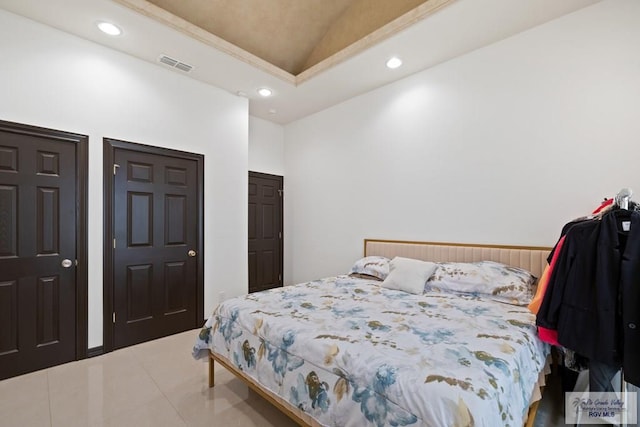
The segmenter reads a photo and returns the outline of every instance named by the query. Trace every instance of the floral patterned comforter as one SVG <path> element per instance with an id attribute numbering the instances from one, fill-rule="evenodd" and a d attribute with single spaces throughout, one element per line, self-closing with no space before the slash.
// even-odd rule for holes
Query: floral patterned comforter
<path id="1" fill-rule="evenodd" d="M 418 295 L 382 288 L 377 282 L 343 276 L 274 289 L 228 300 L 218 306 L 198 336 L 194 349 L 194 357 L 205 357 L 209 348 L 225 358 L 265 387 L 312 416 L 321 424 L 331 426 L 522 426 L 539 373 L 544 367 L 549 348 L 536 337 L 535 318 L 526 308 L 468 296 L 434 292 Z"/>

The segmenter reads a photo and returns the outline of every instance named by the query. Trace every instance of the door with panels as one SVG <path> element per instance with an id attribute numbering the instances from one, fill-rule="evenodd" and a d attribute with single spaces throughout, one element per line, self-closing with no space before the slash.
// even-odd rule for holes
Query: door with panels
<path id="1" fill-rule="evenodd" d="M 109 162 L 108 167 L 110 186 L 106 205 L 109 210 L 109 262 L 105 300 L 112 303 L 110 318 L 106 319 L 111 326 L 110 331 L 113 348 L 119 348 L 169 335 L 201 326 L 203 320 L 202 209 L 203 204 L 202 183 L 203 158 L 199 155 L 113 140 L 105 140 L 105 157 Z"/>
<path id="2" fill-rule="evenodd" d="M 87 351 L 86 274 L 85 241 L 84 232 L 86 225 L 84 192 L 87 136 L 0 121 L 0 379 L 6 378 L 85 357 Z"/>
<path id="3" fill-rule="evenodd" d="M 249 293 L 282 286 L 283 282 L 283 176 L 255 172 L 251 171 L 248 178 L 248 259 Z"/>

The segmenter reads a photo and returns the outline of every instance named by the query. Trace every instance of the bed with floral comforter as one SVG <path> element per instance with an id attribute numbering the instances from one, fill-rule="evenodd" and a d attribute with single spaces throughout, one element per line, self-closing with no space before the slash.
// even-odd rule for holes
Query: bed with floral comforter
<path id="1" fill-rule="evenodd" d="M 225 358 L 239 370 L 326 426 L 521 426 L 526 417 L 534 388 L 545 365 L 549 348 L 536 337 L 535 318 L 526 308 L 469 295 L 434 292 L 417 295 L 381 287 L 379 282 L 344 276 L 340 276 L 266 291 L 228 300 L 218 306 L 200 333 L 193 351 L 195 357 L 206 357 L 209 350 Z"/>

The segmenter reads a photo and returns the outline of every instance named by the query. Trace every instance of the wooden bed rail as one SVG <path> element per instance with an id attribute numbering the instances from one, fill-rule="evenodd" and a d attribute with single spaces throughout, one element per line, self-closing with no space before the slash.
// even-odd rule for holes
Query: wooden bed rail
<path id="1" fill-rule="evenodd" d="M 214 362 L 217 362 L 228 370 L 241 380 L 252 390 L 258 394 L 274 406 L 283 413 L 289 417 L 301 427 L 319 427 L 319 424 L 313 420 L 306 414 L 300 410 L 293 410 L 280 401 L 278 397 L 274 397 L 273 394 L 259 386 L 255 381 L 239 370 L 232 366 L 230 362 L 209 351 L 209 387 L 214 387 L 215 383 Z"/>

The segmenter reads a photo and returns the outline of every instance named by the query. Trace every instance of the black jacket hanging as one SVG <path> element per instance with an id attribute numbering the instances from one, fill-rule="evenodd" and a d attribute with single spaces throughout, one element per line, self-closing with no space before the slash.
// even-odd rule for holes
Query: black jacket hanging
<path id="1" fill-rule="evenodd" d="M 588 221 L 574 225 L 568 232 L 537 317 L 537 325 L 558 331 L 558 342 L 564 346 L 597 361 L 611 365 L 623 367 L 626 381 L 640 386 L 640 213 L 626 210 L 615 210 L 604 215 L 600 221 Z"/>

